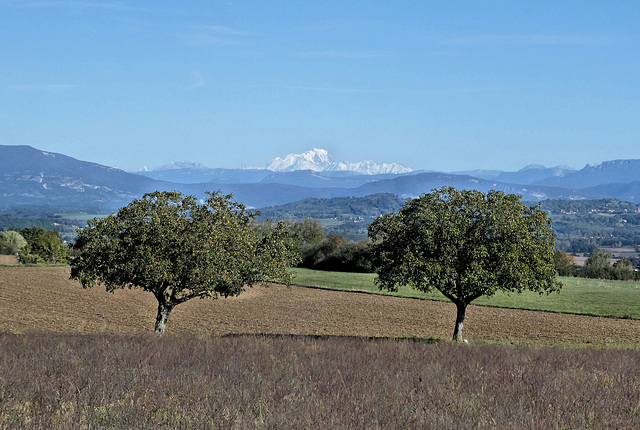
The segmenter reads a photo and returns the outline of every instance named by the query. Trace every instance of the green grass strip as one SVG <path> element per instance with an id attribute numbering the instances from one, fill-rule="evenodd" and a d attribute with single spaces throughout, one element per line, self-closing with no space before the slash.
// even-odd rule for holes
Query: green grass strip
<path id="1" fill-rule="evenodd" d="M 614 281 L 565 277 L 559 277 L 560 281 L 564 284 L 562 292 L 542 295 L 530 292 L 519 294 L 498 292 L 495 296 L 478 298 L 473 304 L 478 305 L 585 315 L 607 317 L 640 319 L 640 282 L 630 281 Z M 407 287 L 400 287 L 398 292 L 380 291 L 374 283 L 376 274 L 369 274 L 321 271 L 297 268 L 293 282 L 296 285 L 337 290 L 369 293 L 403 297 L 449 301 L 439 293 L 423 293 Z"/>

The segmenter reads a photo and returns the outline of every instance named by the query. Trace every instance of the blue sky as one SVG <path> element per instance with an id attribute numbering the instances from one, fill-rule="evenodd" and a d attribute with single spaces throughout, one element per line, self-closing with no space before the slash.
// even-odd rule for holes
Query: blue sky
<path id="1" fill-rule="evenodd" d="M 211 167 L 265 166 L 271 158 L 319 147 L 346 161 L 396 162 L 417 169 L 452 171 L 479 169 L 517 170 L 531 163 L 577 167 L 620 158 L 640 158 L 640 3 L 636 1 L 363 1 L 220 1 L 0 0 L 0 144 L 31 146 L 129 170 L 162 165 L 172 161 L 196 161 Z"/>

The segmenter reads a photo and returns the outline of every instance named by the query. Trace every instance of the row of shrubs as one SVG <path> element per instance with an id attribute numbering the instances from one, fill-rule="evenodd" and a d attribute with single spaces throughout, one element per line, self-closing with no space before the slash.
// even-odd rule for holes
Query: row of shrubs
<path id="1" fill-rule="evenodd" d="M 371 249 L 367 241 L 351 242 L 342 235 L 334 234 L 329 234 L 320 242 L 313 245 L 303 246 L 301 250 L 301 260 L 300 267 L 319 270 L 364 273 L 374 272 L 371 255 Z"/>
<path id="2" fill-rule="evenodd" d="M 613 254 L 602 249 L 597 248 L 590 253 L 583 267 L 577 267 L 572 256 L 563 251 L 557 251 L 555 262 L 558 273 L 562 276 L 568 276 L 612 280 L 640 280 L 640 274 L 635 270 L 633 262 L 628 259 L 620 259 L 613 261 Z"/>

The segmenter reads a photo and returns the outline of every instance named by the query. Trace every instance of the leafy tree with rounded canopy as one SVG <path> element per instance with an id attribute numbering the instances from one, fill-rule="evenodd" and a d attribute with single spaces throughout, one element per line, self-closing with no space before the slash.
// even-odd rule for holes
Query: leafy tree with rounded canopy
<path id="1" fill-rule="evenodd" d="M 635 278 L 635 273 L 633 263 L 628 259 L 618 259 L 613 265 L 611 269 L 614 279 L 621 280 L 630 280 Z"/>
<path id="2" fill-rule="evenodd" d="M 54 264 L 66 263 L 69 256 L 67 247 L 60 237 L 58 231 L 47 230 L 37 226 L 21 229 L 20 232 L 28 244 L 20 250 L 19 255 L 21 263 L 34 264 L 44 262 Z"/>
<path id="3" fill-rule="evenodd" d="M 595 248 L 589 255 L 582 270 L 585 276 L 590 278 L 609 279 L 612 275 L 611 271 L 612 263 L 611 261 L 613 256 L 610 252 L 603 250 L 605 249 Z"/>
<path id="4" fill-rule="evenodd" d="M 258 236 L 250 224 L 258 213 L 247 211 L 244 205 L 231 201 L 232 195 L 223 195 L 219 192 L 207 193 L 207 198 L 201 205 L 194 196 L 185 196 L 181 193 L 156 191 L 133 201 L 114 215 L 90 221 L 87 228 L 80 231 L 74 247 L 82 253 L 71 262 L 71 278 L 79 280 L 85 288 L 94 286 L 98 282 L 103 283 L 108 291 L 125 288 L 139 288 L 153 294 L 159 303 L 154 331 L 159 334 L 164 333 L 169 315 L 174 307 L 193 298 L 225 297 L 239 295 L 244 289 L 257 283 L 276 282 L 289 283 L 292 275 L 287 269 L 298 261 L 283 224 L 266 235 Z"/>
<path id="5" fill-rule="evenodd" d="M 555 265 L 557 271 L 560 276 L 574 276 L 577 267 L 573 256 L 564 251 L 556 250 L 554 255 Z"/>
<path id="6" fill-rule="evenodd" d="M 46 262 L 53 264 L 66 263 L 68 258 L 68 249 L 61 239 L 59 234 L 57 231 L 47 230 L 43 230 L 38 236 L 37 240 L 31 247 L 31 252 L 41 257 Z"/>
<path id="7" fill-rule="evenodd" d="M 6 231 L 0 232 L 0 254 L 17 255 L 26 245 L 27 247 L 27 242 L 21 234 L 17 231 L 10 230 Z"/>
<path id="8" fill-rule="evenodd" d="M 551 229 L 548 214 L 537 207 L 529 207 L 520 202 L 521 196 L 491 190 L 487 194 L 473 190 L 457 190 L 451 187 L 443 187 L 406 202 L 399 211 L 378 218 L 369 226 L 369 235 L 373 242 L 374 266 L 378 275 L 377 282 L 379 288 L 397 292 L 398 285 L 406 285 L 425 292 L 437 290 L 458 307 L 453 340 L 462 341 L 466 308 L 472 301 L 482 296 L 492 296 L 499 290 L 510 292 L 534 291 L 539 293 L 560 291 L 562 284 L 558 282 L 554 262 L 555 236 Z"/>

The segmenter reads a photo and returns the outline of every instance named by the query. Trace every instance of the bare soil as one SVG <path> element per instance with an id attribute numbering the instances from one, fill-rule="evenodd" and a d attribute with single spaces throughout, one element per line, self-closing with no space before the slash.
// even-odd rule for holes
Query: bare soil
<path id="1" fill-rule="evenodd" d="M 239 297 L 213 300 L 192 300 L 175 308 L 168 321 L 167 332 L 173 334 L 194 334 L 198 336 L 236 334 L 275 334 L 383 337 L 411 337 L 449 339 L 452 335 L 456 312 L 450 303 L 367 294 L 333 291 L 291 286 L 273 285 L 251 287 Z M 108 294 L 103 288 L 83 289 L 79 283 L 69 279 L 69 267 L 0 267 L 0 331 L 13 333 L 54 332 L 87 334 L 100 333 L 139 334 L 152 332 L 158 304 L 152 294 L 138 290 L 120 290 Z M 470 306 L 465 324 L 465 337 L 471 341 L 555 344 L 589 344 L 640 347 L 640 321 Z"/>
<path id="2" fill-rule="evenodd" d="M 13 255 L 0 255 L 0 265 L 18 265 L 19 263 L 18 258 Z"/>

